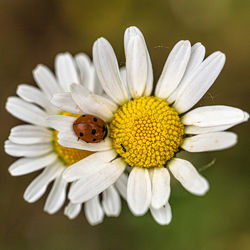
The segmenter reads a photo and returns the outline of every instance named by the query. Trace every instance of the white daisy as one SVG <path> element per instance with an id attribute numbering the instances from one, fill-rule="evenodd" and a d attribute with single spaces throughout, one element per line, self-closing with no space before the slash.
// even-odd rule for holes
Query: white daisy
<path id="1" fill-rule="evenodd" d="M 93 152 L 63 147 L 58 142 L 58 137 L 57 132 L 50 127 L 46 120 L 49 114 L 60 114 L 63 112 L 49 102 L 53 95 L 57 93 L 57 103 L 66 101 L 66 110 L 71 113 L 64 112 L 69 119 L 74 119 L 82 112 L 75 103 L 71 100 L 71 96 L 68 92 L 72 83 L 76 83 L 84 86 L 91 91 L 100 95 L 104 93 L 100 85 L 96 76 L 94 68 L 87 55 L 83 54 L 78 54 L 74 59 L 70 54 L 66 53 L 57 55 L 55 62 L 56 77 L 46 66 L 41 65 L 37 66 L 33 73 L 34 78 L 40 88 L 41 89 L 25 84 L 18 85 L 17 94 L 20 97 L 9 97 L 6 104 L 6 109 L 14 116 L 30 124 L 28 125 L 19 125 L 11 129 L 10 137 L 5 143 L 5 150 L 10 156 L 21 157 L 10 166 L 9 171 L 13 176 L 18 176 L 44 169 L 30 184 L 27 188 L 24 194 L 24 199 L 29 202 L 35 202 L 44 194 L 50 182 L 55 181 L 46 200 L 44 210 L 51 214 L 55 213 L 61 208 L 65 201 L 66 195 L 67 182 L 61 177 L 67 167 L 93 153 Z M 101 204 L 98 195 L 85 203 L 85 213 L 90 224 L 95 224 L 100 223 L 103 219 L 104 213 L 109 216 L 118 216 L 121 209 L 121 203 L 119 195 L 115 187 L 111 186 L 103 193 L 103 198 Z M 76 217 L 80 212 L 82 205 L 81 203 L 77 204 L 69 203 L 65 210 L 65 214 L 70 218 Z"/>
<path id="2" fill-rule="evenodd" d="M 121 175 L 124 181 L 122 191 L 133 214 L 138 215 L 144 215 L 149 208 L 152 215 L 159 224 L 168 224 L 171 219 L 171 209 L 169 204 L 170 188 L 170 171 L 186 190 L 196 195 L 203 195 L 209 190 L 209 185 L 206 179 L 200 175 L 194 166 L 188 161 L 177 157 L 176 154 L 181 150 L 192 152 L 201 152 L 226 149 L 234 145 L 238 141 L 235 133 L 223 131 L 248 119 L 249 115 L 245 112 L 237 108 L 216 105 L 196 108 L 189 111 L 202 97 L 217 78 L 225 63 L 225 54 L 216 51 L 205 59 L 205 48 L 201 43 L 197 43 L 192 46 L 189 41 L 181 41 L 176 44 L 169 55 L 155 89 L 155 95 L 151 96 L 153 89 L 153 72 L 150 58 L 143 35 L 136 27 L 130 27 L 125 32 L 124 43 L 126 59 L 126 73 L 120 74 L 116 56 L 110 44 L 103 38 L 98 39 L 94 44 L 93 51 L 94 65 L 101 84 L 108 97 L 104 98 L 92 93 L 80 85 L 71 85 L 71 92 L 72 100 L 79 109 L 84 110 L 83 114 L 92 114 L 104 120 L 107 124 L 109 131 L 108 137 L 98 143 L 87 143 L 83 140 L 79 140 L 73 130 L 72 125 L 75 119 L 68 116 L 52 116 L 47 120 L 53 128 L 59 131 L 59 142 L 62 146 L 97 152 L 72 165 L 64 171 L 63 176 L 68 182 L 74 182 L 70 189 L 69 198 L 72 203 L 84 202 L 94 197 L 115 183 Z M 57 103 L 58 96 L 54 95 L 52 102 L 62 110 L 67 110 L 68 99 Z M 130 166 L 127 183 L 124 173 L 126 166 Z"/>

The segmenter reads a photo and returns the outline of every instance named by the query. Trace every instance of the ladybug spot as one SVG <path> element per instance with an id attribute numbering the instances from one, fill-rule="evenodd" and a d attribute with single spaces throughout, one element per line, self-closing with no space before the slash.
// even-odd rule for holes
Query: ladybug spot
<path id="1" fill-rule="evenodd" d="M 95 135 L 96 133 L 96 129 L 92 129 L 92 134 Z"/>
<path id="2" fill-rule="evenodd" d="M 82 117 L 85 117 L 87 115 L 82 115 Z"/>
<path id="3" fill-rule="evenodd" d="M 95 122 L 97 122 L 97 118 L 94 117 L 93 120 Z"/>
<path id="4" fill-rule="evenodd" d="M 81 138 L 83 135 L 83 133 L 81 131 L 80 134 Z"/>
<path id="5" fill-rule="evenodd" d="M 92 139 L 92 141 L 96 141 L 96 139 Z"/>

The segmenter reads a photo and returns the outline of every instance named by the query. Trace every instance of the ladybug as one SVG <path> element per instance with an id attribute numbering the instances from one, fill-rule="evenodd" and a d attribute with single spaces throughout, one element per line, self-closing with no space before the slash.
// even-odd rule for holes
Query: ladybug
<path id="1" fill-rule="evenodd" d="M 87 115 L 83 115 L 74 121 L 73 125 L 73 129 L 78 138 L 88 143 L 96 143 L 101 141 L 104 140 L 107 135 L 108 130 L 106 125 L 104 121 L 101 119 L 97 117 L 92 115 L 86 114 Z"/>

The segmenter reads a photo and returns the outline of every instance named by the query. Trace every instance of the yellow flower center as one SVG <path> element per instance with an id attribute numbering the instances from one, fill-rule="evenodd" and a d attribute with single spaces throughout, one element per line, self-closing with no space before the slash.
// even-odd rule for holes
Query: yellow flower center
<path id="1" fill-rule="evenodd" d="M 162 167 L 170 159 L 171 159 L 178 150 L 182 142 L 184 133 L 184 126 L 181 122 L 177 112 L 171 107 L 168 104 L 165 100 L 152 96 L 150 97 L 141 97 L 131 101 L 119 108 L 110 124 L 110 135 L 113 140 L 113 146 L 117 152 L 130 166 L 145 167 Z"/>
<path id="2" fill-rule="evenodd" d="M 58 131 L 54 130 L 53 133 L 53 144 L 54 152 L 58 155 L 59 159 L 63 162 L 65 166 L 69 166 L 81 160 L 94 153 L 96 152 L 92 152 L 78 149 L 71 148 L 68 148 L 60 145 L 58 142 Z M 62 112 L 61 115 L 66 115 L 76 117 L 78 118 L 80 115 L 73 114 L 68 112 Z"/>

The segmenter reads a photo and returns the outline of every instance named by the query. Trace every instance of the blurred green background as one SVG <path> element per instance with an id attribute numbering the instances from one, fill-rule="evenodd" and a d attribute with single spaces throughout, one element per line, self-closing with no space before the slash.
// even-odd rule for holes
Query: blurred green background
<path id="1" fill-rule="evenodd" d="M 154 67 L 155 79 L 159 76 L 166 58 L 174 44 L 180 39 L 187 39 L 194 43 L 200 41 L 207 47 L 207 55 L 216 50 L 222 50 L 227 56 L 226 64 L 222 73 L 213 86 L 198 105 L 220 104 L 236 106 L 249 112 L 250 102 L 249 71 L 250 61 L 249 0 L 212 0 L 208 1 L 184 0 L 137 1 L 133 0 L 117 1 L 37 0 L 0 0 L 0 63 L 1 95 L 1 145 L 7 137 L 11 127 L 21 123 L 6 112 L 4 106 L 7 97 L 14 94 L 19 83 L 34 83 L 31 72 L 38 63 L 43 63 L 53 68 L 54 58 L 58 52 L 68 51 L 74 54 L 83 51 L 91 55 L 92 43 L 100 36 L 106 37 L 112 44 L 116 52 L 120 65 L 124 65 L 123 42 L 123 32 L 127 26 L 137 25 L 144 33 Z M 151 249 L 188 250 L 250 250 L 250 186 L 249 125 L 246 123 L 231 129 L 239 135 L 239 143 L 233 148 L 220 152 L 186 155 L 199 168 L 216 158 L 216 164 L 201 173 L 210 181 L 211 189 L 205 197 L 195 197 L 188 193 L 172 179 L 172 193 L 170 202 L 172 206 L 173 220 L 169 226 L 161 226 L 155 223 L 150 214 L 142 217 L 133 217 L 124 202 L 121 215 L 118 219 L 106 218 L 103 224 L 93 227 L 88 225 L 83 213 L 71 222 L 65 217 L 62 210 L 52 217 L 43 212 L 44 198 L 33 204 L 26 203 L 22 197 L 24 190 L 37 173 L 20 177 L 11 177 L 6 169 L 15 159 L 5 155 L 1 146 L 0 199 L 0 250 L 7 250 L 51 250 L 85 249 L 90 250 L 123 250 L 132 249 L 147 250 Z"/>

